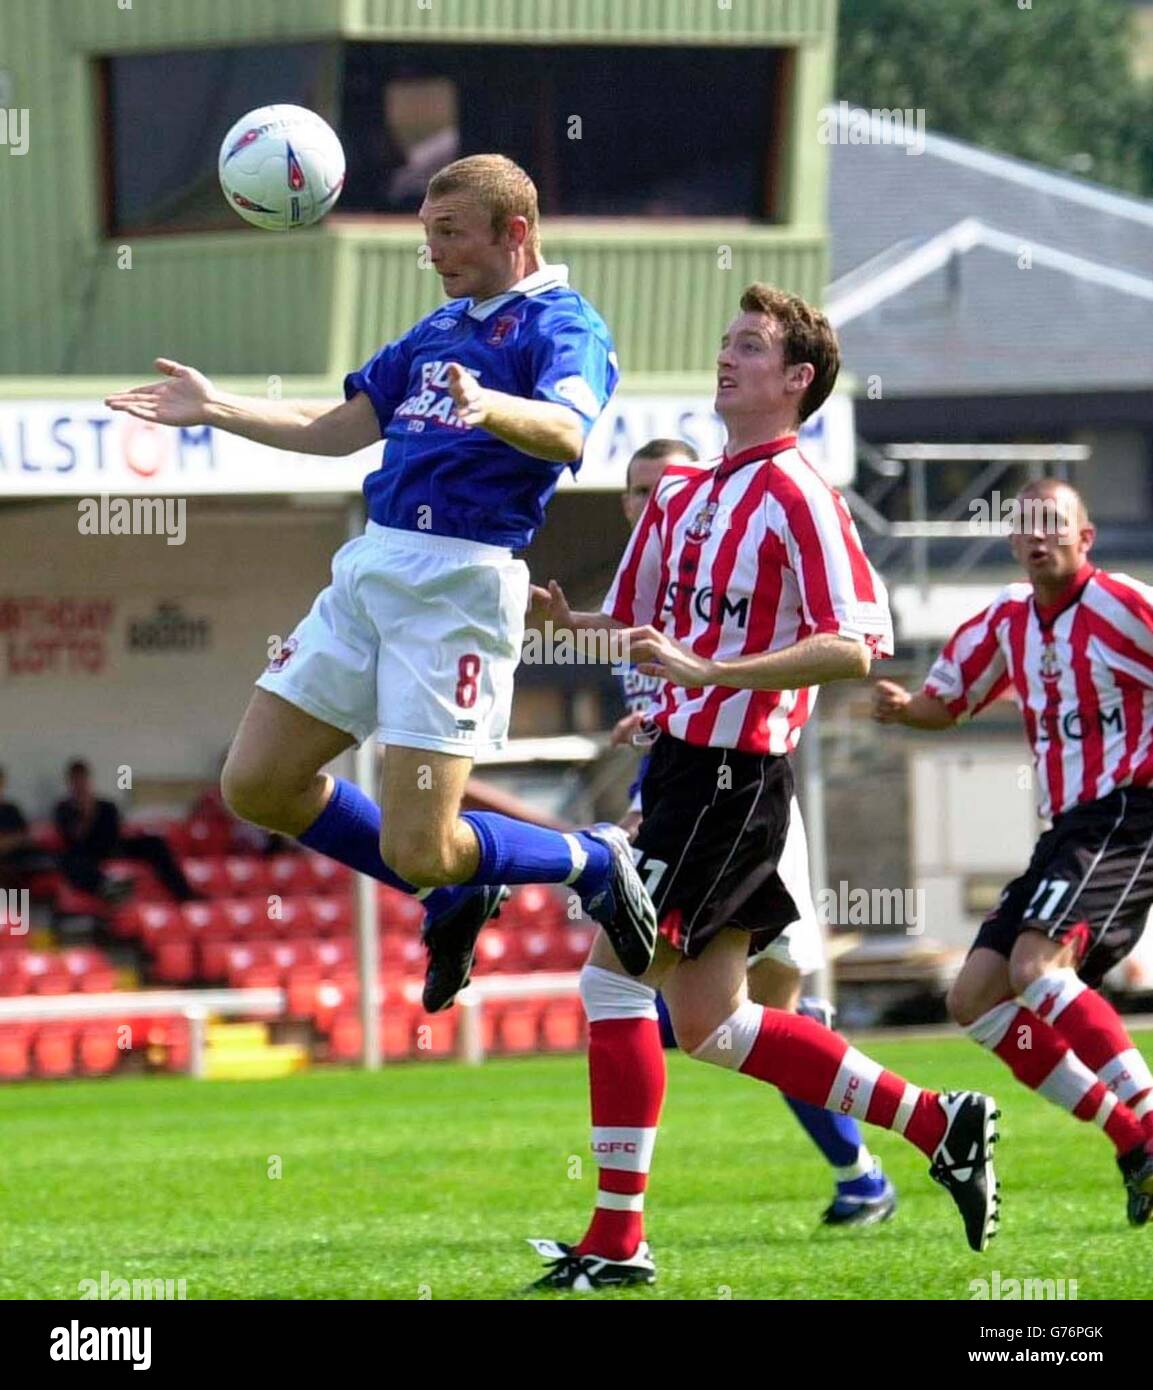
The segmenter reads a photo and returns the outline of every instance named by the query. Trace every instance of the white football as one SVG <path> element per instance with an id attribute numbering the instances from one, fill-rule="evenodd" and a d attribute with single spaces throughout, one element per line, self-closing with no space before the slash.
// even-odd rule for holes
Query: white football
<path id="1" fill-rule="evenodd" d="M 287 231 L 317 223 L 336 203 L 345 179 L 345 156 L 338 136 L 319 115 L 303 107 L 279 103 L 253 110 L 236 122 L 225 137 L 220 150 L 218 168 L 221 185 L 229 204 L 247 221 L 266 230 Z"/>

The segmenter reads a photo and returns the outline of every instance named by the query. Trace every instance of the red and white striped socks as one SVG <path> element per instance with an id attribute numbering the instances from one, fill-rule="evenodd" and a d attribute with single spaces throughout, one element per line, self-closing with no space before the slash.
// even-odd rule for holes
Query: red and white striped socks
<path id="1" fill-rule="evenodd" d="M 692 1053 L 695 1059 L 734 1069 L 775 1086 L 789 1096 L 900 1133 L 931 1158 L 944 1135 L 946 1119 L 935 1092 L 922 1090 L 870 1059 L 837 1034 L 810 1017 L 761 1006 L 747 1000 Z"/>
<path id="2" fill-rule="evenodd" d="M 1018 1000 L 1005 1000 L 966 1027 L 967 1035 L 1002 1059 L 1020 1082 L 1081 1120 L 1095 1122 L 1112 1141 L 1119 1155 L 1142 1144 L 1148 1136 L 1139 1118 L 1087 1061 L 1066 1030 L 1054 1025 L 1083 994 L 1091 994 L 1071 970 L 1047 973 L 1028 987 Z M 1110 1075 L 1120 1075 L 1119 1056 L 1133 1054 L 1145 1068 L 1114 1013 L 1099 995 L 1093 996 L 1114 1019 L 1121 1043 L 1114 1034 L 1111 1043 L 1097 1042 L 1094 1052 Z M 1102 1015 L 1087 1004 L 1067 1022 L 1095 1015 L 1094 1030 L 1099 1028 Z M 1086 1039 L 1098 1036 L 1085 1025 L 1072 1031 Z M 1139 1081 L 1126 1083 L 1130 1095 L 1138 1095 Z"/>
<path id="3" fill-rule="evenodd" d="M 587 1232 L 575 1249 L 578 1254 L 592 1253 L 615 1261 L 631 1258 L 644 1236 L 643 1220 L 644 1196 L 666 1084 L 666 1068 L 653 989 L 639 981 L 588 965 L 581 973 L 581 993 L 589 1023 L 589 1065 L 592 1123 L 592 1149 L 599 1171 L 596 1209 Z"/>
<path id="4" fill-rule="evenodd" d="M 1134 1045 L 1119 1015 L 1105 998 L 1078 978 L 1072 969 L 1064 969 L 1046 975 L 1027 990 L 1023 998 L 1036 1013 L 1052 1025 L 1076 1054 L 1141 1122 L 1147 1138 L 1153 1140 L 1153 1075 L 1147 1062 Z"/>

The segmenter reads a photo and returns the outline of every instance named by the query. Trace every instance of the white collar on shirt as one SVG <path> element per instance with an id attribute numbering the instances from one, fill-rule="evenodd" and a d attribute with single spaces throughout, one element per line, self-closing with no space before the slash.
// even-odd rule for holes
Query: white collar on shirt
<path id="1" fill-rule="evenodd" d="M 535 295 L 554 288 L 568 285 L 569 268 L 566 264 L 547 265 L 513 285 L 510 289 L 486 300 L 473 303 L 467 311 L 468 315 L 482 322 L 486 320 L 499 309 L 518 295 Z"/>

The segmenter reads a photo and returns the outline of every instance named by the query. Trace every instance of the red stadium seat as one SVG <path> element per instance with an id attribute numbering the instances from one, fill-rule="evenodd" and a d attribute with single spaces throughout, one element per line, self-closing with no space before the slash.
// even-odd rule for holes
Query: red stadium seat
<path id="1" fill-rule="evenodd" d="M 541 1021 L 540 1041 L 543 1048 L 552 1051 L 572 1051 L 582 1047 L 585 1035 L 585 1016 L 583 1007 L 579 998 L 566 999 L 562 998 L 546 1001 Z"/>
<path id="2" fill-rule="evenodd" d="M 500 1050 L 507 1053 L 529 1053 L 537 1051 L 542 1005 L 540 1000 L 511 1000 L 503 1003 L 499 1008 L 499 1020 L 497 1028 L 497 1037 Z"/>
<path id="3" fill-rule="evenodd" d="M 558 931 L 555 939 L 556 949 L 555 964 L 554 968 L 562 970 L 579 970 L 585 962 L 595 936 L 595 927 L 586 923 L 574 923 L 566 925 Z"/>
<path id="4" fill-rule="evenodd" d="M 228 893 L 237 898 L 266 897 L 269 891 L 269 875 L 266 862 L 262 857 L 251 855 L 229 855 L 224 860 L 224 870 L 228 885 Z"/>
<path id="5" fill-rule="evenodd" d="M 188 984 L 197 978 L 197 958 L 195 944 L 185 935 L 155 942 L 152 953 L 152 976 L 158 982 L 168 984 Z"/>
<path id="6" fill-rule="evenodd" d="M 266 937 L 271 930 L 266 901 L 259 898 L 253 899 L 233 898 L 223 901 L 219 906 L 234 939 L 249 937 Z"/>
<path id="7" fill-rule="evenodd" d="M 105 1075 L 115 1070 L 123 1054 L 118 1047 L 118 1033 L 116 1023 L 108 1021 L 85 1023 L 80 1032 L 77 1054 L 79 1072 L 88 1075 Z"/>
<path id="8" fill-rule="evenodd" d="M 226 821 L 210 817 L 191 817 L 184 825 L 180 852 L 198 855 L 225 855 L 230 851 L 231 827 Z M 170 844 L 174 843 L 170 837 Z"/>
<path id="9" fill-rule="evenodd" d="M 108 876 L 117 880 L 126 880 L 131 883 L 133 888 L 132 895 L 133 901 L 141 903 L 171 901 L 170 895 L 148 864 L 135 860 L 118 858 L 106 861 L 102 869 Z"/>
<path id="10" fill-rule="evenodd" d="M 378 919 L 382 930 L 402 930 L 419 933 L 424 920 L 425 911 L 421 902 L 413 896 L 381 884 L 378 888 Z"/>
<path id="11" fill-rule="evenodd" d="M 76 1034 L 72 1024 L 44 1024 L 37 1030 L 32 1049 L 33 1060 L 38 1074 L 47 1077 L 60 1077 L 70 1075 L 74 1067 Z"/>
<path id="12" fill-rule="evenodd" d="M 186 1019 L 173 1017 L 151 1021 L 145 1032 L 145 1038 L 151 1057 L 162 1064 L 166 1070 L 183 1072 L 188 1070 L 190 1058 L 190 1043 L 188 1023 Z"/>
<path id="13" fill-rule="evenodd" d="M 53 905 L 55 913 L 59 916 L 90 917 L 102 921 L 111 917 L 114 909 L 107 901 L 93 894 L 76 889 L 62 880 Z"/>
<path id="14" fill-rule="evenodd" d="M 567 897 L 555 888 L 547 885 L 526 885 L 514 890 L 511 900 L 502 908 L 501 919 L 503 925 L 507 916 L 509 925 L 525 931 L 534 930 L 543 930 L 563 925 L 566 921 Z"/>
<path id="15" fill-rule="evenodd" d="M 307 855 L 296 853 L 288 853 L 275 856 L 267 860 L 267 875 L 268 891 L 286 898 L 310 892 L 314 882 Z"/>
<path id="16" fill-rule="evenodd" d="M 223 857 L 218 856 L 186 857 L 182 862 L 182 869 L 191 886 L 199 892 L 210 898 L 224 897 L 230 893 L 229 881 L 224 867 L 225 861 Z"/>
<path id="17" fill-rule="evenodd" d="M 382 1053 L 387 1058 L 393 1060 L 410 1057 L 413 1053 L 415 1042 L 415 1028 L 418 1016 L 425 1017 L 417 1007 L 402 1002 L 386 1007 L 382 1014 Z"/>
<path id="18" fill-rule="evenodd" d="M 296 966 L 285 974 L 284 985 L 286 992 L 286 1009 L 289 1017 L 310 1019 L 316 1015 L 318 1009 L 317 992 L 324 976 L 320 970 L 313 966 Z"/>
<path id="19" fill-rule="evenodd" d="M 310 915 L 313 929 L 317 934 L 329 936 L 347 935 L 352 931 L 353 919 L 352 904 L 348 897 L 322 896 L 313 896 L 305 900 Z"/>
<path id="20" fill-rule="evenodd" d="M 425 952 L 419 937 L 408 930 L 401 931 L 387 931 L 381 936 L 379 960 L 382 970 L 401 975 L 424 970 Z"/>
<path id="21" fill-rule="evenodd" d="M 477 973 L 514 973 L 523 968 L 524 962 L 523 954 L 514 934 L 503 930 L 497 926 L 487 926 L 482 932 L 478 941 L 475 966 Z"/>
<path id="22" fill-rule="evenodd" d="M 11 1024 L 0 1024 L 0 1080 L 24 1079 L 29 1075 L 31 1063 L 30 1052 L 32 1030 L 29 1025 L 23 1023 Z"/>
<path id="23" fill-rule="evenodd" d="M 459 1018 L 459 1011 L 453 1010 L 431 1015 L 422 1011 L 416 1016 L 415 1035 L 416 1048 L 415 1055 L 419 1059 L 452 1057 L 455 1053 Z"/>
<path id="24" fill-rule="evenodd" d="M 330 973 L 340 967 L 351 967 L 355 961 L 355 944 L 348 936 L 329 939 L 314 939 L 309 944 L 309 957 L 316 966 Z"/>
<path id="25" fill-rule="evenodd" d="M 115 992 L 118 982 L 115 969 L 109 965 L 96 967 L 90 970 L 79 980 L 76 986 L 80 992 L 94 994 Z"/>
<path id="26" fill-rule="evenodd" d="M 349 889 L 353 877 L 352 870 L 340 863 L 321 855 L 309 853 L 304 856 L 308 862 L 314 892 L 327 893 L 343 892 Z"/>
<path id="27" fill-rule="evenodd" d="M 35 979 L 34 992 L 38 995 L 66 995 L 73 992 L 73 984 L 72 977 L 65 966 L 59 963 L 53 962 L 48 969 L 36 975 Z"/>
<path id="28" fill-rule="evenodd" d="M 183 908 L 167 904 L 142 904 L 132 909 L 137 925 L 137 935 L 146 947 L 153 948 L 159 940 L 176 936 L 187 937 L 191 928 L 190 908 L 204 908 L 203 904 L 185 904 Z"/>
<path id="29" fill-rule="evenodd" d="M 331 1060 L 354 1063 L 360 1059 L 362 1049 L 363 1031 L 359 1015 L 352 1011 L 343 1011 L 334 1017 L 329 1042 Z"/>
<path id="30" fill-rule="evenodd" d="M 529 971 L 553 969 L 552 963 L 557 953 L 554 931 L 549 930 L 534 929 L 520 932 L 517 938 L 523 963 L 523 968 Z"/>

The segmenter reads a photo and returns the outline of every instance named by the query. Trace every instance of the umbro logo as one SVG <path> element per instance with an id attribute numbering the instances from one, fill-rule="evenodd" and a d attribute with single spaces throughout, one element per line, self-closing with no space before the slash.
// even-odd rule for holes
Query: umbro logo
<path id="1" fill-rule="evenodd" d="M 457 326 L 457 321 L 454 317 L 448 316 L 442 316 L 430 321 L 430 327 L 435 329 L 446 330 Z"/>

